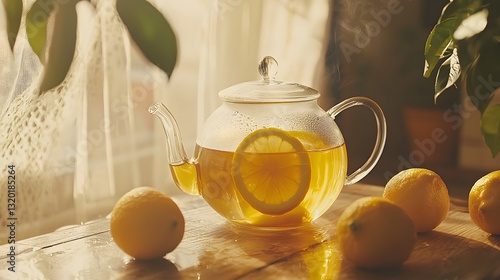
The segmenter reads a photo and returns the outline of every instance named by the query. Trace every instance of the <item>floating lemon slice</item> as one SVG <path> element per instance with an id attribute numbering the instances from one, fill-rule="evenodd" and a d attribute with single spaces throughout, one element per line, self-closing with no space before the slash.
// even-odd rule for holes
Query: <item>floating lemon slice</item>
<path id="1" fill-rule="evenodd" d="M 248 135 L 239 145 L 234 155 L 232 165 L 232 174 L 237 188 L 243 198 L 255 209 L 265 214 L 274 215 L 279 215 L 289 212 L 299 205 L 308 191 L 311 177 L 310 160 L 303 145 L 299 140 L 283 130 L 275 128 L 264 128 L 256 131 Z"/>
<path id="2" fill-rule="evenodd" d="M 289 131 L 288 134 L 298 139 L 300 139 L 300 141 L 306 150 L 310 151 L 311 150 L 325 149 L 329 147 L 330 147 L 324 139 L 323 137 L 318 134 L 312 132 L 304 131 Z"/>

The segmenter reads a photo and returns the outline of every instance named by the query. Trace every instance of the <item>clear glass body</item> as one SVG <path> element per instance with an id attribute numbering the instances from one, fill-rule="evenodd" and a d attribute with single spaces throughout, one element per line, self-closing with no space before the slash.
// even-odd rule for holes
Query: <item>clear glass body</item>
<path id="1" fill-rule="evenodd" d="M 281 103 L 256 103 L 250 104 L 225 102 L 206 121 L 203 132 L 198 137 L 195 155 L 192 160 L 179 164 L 171 164 L 171 170 L 180 188 L 189 193 L 201 194 L 214 210 L 229 220 L 239 223 L 267 227 L 295 227 L 314 220 L 323 214 L 333 203 L 338 196 L 345 182 L 347 166 L 347 155 L 343 138 L 337 126 L 332 118 L 318 106 L 316 100 L 308 101 Z M 307 193 L 301 203 L 291 211 L 278 215 L 271 215 L 262 213 L 252 207 L 241 195 L 236 187 L 231 173 L 232 163 L 235 151 L 244 138 L 251 133 L 262 128 L 278 128 L 285 131 L 294 131 L 318 136 L 322 139 L 321 146 L 310 142 L 302 143 L 307 150 L 305 152 L 310 160 L 311 177 Z M 279 158 L 282 154 L 271 155 Z"/>
<path id="2" fill-rule="evenodd" d="M 176 122 L 165 106 L 157 103 L 150 107 L 150 112 L 158 116 L 162 122 L 167 136 L 167 143 L 171 173 L 180 189 L 190 194 L 200 195 L 220 214 L 232 222 L 271 228 L 281 228 L 296 227 L 320 217 L 335 201 L 344 185 L 354 183 L 365 176 L 374 166 L 378 160 L 384 147 L 386 132 L 385 121 L 382 111 L 374 101 L 363 97 L 356 97 L 343 101 L 326 112 L 317 105 L 316 99 L 285 102 L 233 102 L 226 101 L 207 119 L 202 132 L 198 137 L 194 157 L 190 160 L 185 155 Z M 242 142 L 252 133 L 265 128 L 279 129 L 295 136 L 303 148 L 294 152 L 298 158 L 307 158 L 308 181 L 305 195 L 297 204 L 283 212 L 270 214 L 259 210 L 248 201 L 237 187 L 232 169 L 236 151 Z M 358 105 L 368 106 L 373 112 L 378 126 L 378 135 L 372 155 L 363 166 L 347 177 L 347 153 L 342 135 L 334 120 L 336 115 L 346 109 Z M 253 153 L 252 155 L 257 161 L 261 157 L 271 158 L 275 161 L 282 162 L 289 158 L 291 154 L 271 152 L 267 153 Z"/>

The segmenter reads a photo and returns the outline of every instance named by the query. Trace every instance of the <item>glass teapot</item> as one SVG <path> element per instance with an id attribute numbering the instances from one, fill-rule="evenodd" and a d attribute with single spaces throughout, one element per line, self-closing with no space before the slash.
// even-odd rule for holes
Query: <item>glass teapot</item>
<path id="1" fill-rule="evenodd" d="M 315 220 L 328 210 L 337 198 L 343 186 L 357 182 L 369 173 L 380 158 L 386 139 L 386 126 L 383 112 L 374 101 L 363 97 L 352 97 L 336 105 L 326 112 L 317 105 L 319 94 L 316 90 L 302 85 L 275 80 L 277 62 L 271 57 L 265 57 L 259 64 L 258 71 L 264 79 L 235 85 L 220 91 L 219 95 L 223 102 L 207 119 L 201 133 L 197 138 L 194 157 L 190 159 L 186 156 L 177 124 L 173 116 L 162 103 L 154 103 L 148 111 L 160 118 L 166 133 L 168 158 L 171 172 L 178 187 L 186 193 L 202 196 L 213 209 L 230 221 L 242 224 L 273 228 L 283 228 L 296 227 Z M 334 120 L 336 115 L 346 109 L 360 104 L 371 109 L 374 113 L 378 129 L 375 147 L 367 162 L 359 169 L 347 176 L 347 154 L 343 137 Z"/>

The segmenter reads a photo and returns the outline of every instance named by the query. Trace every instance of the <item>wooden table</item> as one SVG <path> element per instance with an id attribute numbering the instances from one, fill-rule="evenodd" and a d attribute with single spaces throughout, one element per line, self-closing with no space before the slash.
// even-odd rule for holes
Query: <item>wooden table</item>
<path id="1" fill-rule="evenodd" d="M 191 196 L 174 197 L 186 218 L 186 233 L 180 245 L 163 259 L 150 262 L 135 261 L 121 251 L 114 243 L 109 232 L 109 220 L 104 219 L 91 223 L 58 231 L 17 242 L 15 266 L 16 272 L 8 272 L 8 245 L 0 246 L 0 279 L 113 279 L 326 279 L 500 279 L 500 237 L 487 234 L 476 227 L 471 221 L 463 206 L 454 204 L 445 221 L 435 231 L 419 235 L 416 246 L 409 259 L 399 268 L 386 271 L 369 271 L 357 269 L 350 263 L 344 260 L 338 250 L 334 233 L 337 217 L 348 204 L 359 197 L 370 195 L 381 195 L 382 187 L 357 184 L 345 188 L 339 198 L 328 212 L 314 223 L 298 230 L 277 233 L 243 232 L 220 217 L 199 197 Z"/>

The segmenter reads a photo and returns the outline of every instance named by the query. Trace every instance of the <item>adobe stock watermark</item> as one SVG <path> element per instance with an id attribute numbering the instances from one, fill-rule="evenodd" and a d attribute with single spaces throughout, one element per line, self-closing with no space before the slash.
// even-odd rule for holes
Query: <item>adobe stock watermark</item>
<path id="1" fill-rule="evenodd" d="M 450 128 L 454 131 L 458 130 L 463 124 L 465 119 L 470 118 L 473 111 L 477 111 L 477 107 L 473 105 L 486 100 L 490 97 L 490 93 L 493 92 L 500 87 L 500 82 L 493 81 L 491 73 L 487 78 L 480 76 L 476 77 L 480 84 L 475 88 L 474 95 L 468 96 L 470 102 L 465 101 L 459 104 L 453 104 L 452 108 L 445 111 L 442 116 L 444 122 L 450 125 Z M 421 139 L 414 139 L 413 142 L 417 148 L 411 151 L 406 158 L 401 155 L 397 158 L 399 162 L 396 173 L 423 164 L 425 160 L 435 153 L 438 148 L 438 145 L 447 141 L 449 137 L 444 129 L 439 127 L 433 129 L 429 138 Z M 387 181 L 395 175 L 395 174 L 387 170 L 384 174 L 384 179 Z"/>
<path id="2" fill-rule="evenodd" d="M 388 27 L 394 16 L 399 14 L 405 9 L 400 0 L 389 0 L 384 7 L 379 10 L 370 9 L 369 11 L 358 11 L 364 8 L 359 2 L 354 2 L 354 11 L 350 11 L 347 13 L 356 16 L 356 22 L 360 22 L 362 26 L 350 26 L 346 21 L 342 21 L 341 26 L 348 32 L 353 34 L 352 42 L 340 41 L 338 44 L 340 51 L 349 64 L 352 60 L 352 55 L 361 53 L 363 49 L 369 45 L 372 39 L 378 36 L 382 31 L 382 29 Z"/>
<path id="3" fill-rule="evenodd" d="M 223 21 L 226 17 L 227 13 L 233 12 L 236 8 L 242 4 L 244 0 L 224 0 L 220 1 L 217 1 L 217 6 L 215 7 L 217 11 L 217 16 L 220 21 Z"/>

